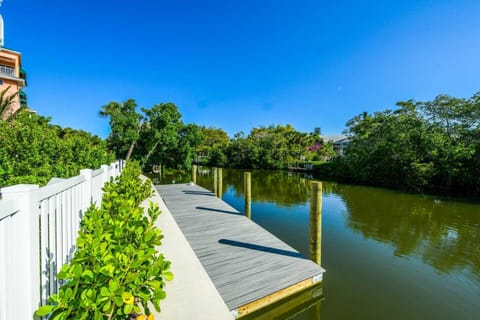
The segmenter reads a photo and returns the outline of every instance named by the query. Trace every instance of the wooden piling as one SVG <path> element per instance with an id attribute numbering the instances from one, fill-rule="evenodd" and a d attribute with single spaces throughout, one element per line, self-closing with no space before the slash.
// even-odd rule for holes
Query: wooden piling
<path id="1" fill-rule="evenodd" d="M 218 168 L 216 167 L 214 167 L 212 168 L 213 172 L 213 192 L 216 196 L 217 195 L 218 185 Z"/>
<path id="2" fill-rule="evenodd" d="M 218 198 L 222 199 L 223 189 L 223 172 L 222 168 L 218 168 L 217 190 L 217 194 Z"/>
<path id="3" fill-rule="evenodd" d="M 197 165 L 192 165 L 192 180 L 191 180 L 195 185 L 196 183 L 197 169 Z"/>
<path id="4" fill-rule="evenodd" d="M 251 173 L 249 172 L 245 172 L 244 175 L 244 185 L 245 205 L 245 214 L 250 220 L 251 218 Z"/>
<path id="5" fill-rule="evenodd" d="M 322 183 L 311 181 L 310 200 L 310 259 L 319 265 L 321 264 L 321 245 L 322 223 Z"/>

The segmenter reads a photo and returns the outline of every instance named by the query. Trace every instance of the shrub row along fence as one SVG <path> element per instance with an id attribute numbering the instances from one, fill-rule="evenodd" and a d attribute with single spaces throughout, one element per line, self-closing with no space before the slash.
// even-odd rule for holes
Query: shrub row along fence
<path id="1" fill-rule="evenodd" d="M 57 280 L 55 276 L 64 264 L 69 262 L 75 250 L 75 242 L 83 214 L 92 202 L 99 205 L 102 199 L 102 186 L 113 177 L 117 177 L 123 169 L 125 163 L 121 160 L 108 165 L 104 165 L 98 170 L 85 169 L 80 171 L 80 175 L 67 179 L 54 179 L 47 185 L 41 188 L 37 185 L 17 185 L 1 188 L 0 213 L 0 320 L 15 319 L 31 319 L 34 312 L 39 306 L 45 304 L 49 296 L 57 291 L 61 284 Z"/>

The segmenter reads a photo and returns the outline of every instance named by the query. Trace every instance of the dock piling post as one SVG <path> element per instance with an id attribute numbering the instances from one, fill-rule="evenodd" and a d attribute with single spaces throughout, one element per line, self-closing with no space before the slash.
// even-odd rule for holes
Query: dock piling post
<path id="1" fill-rule="evenodd" d="M 197 169 L 197 165 L 192 165 L 192 180 L 191 180 L 195 185 L 196 183 Z"/>
<path id="2" fill-rule="evenodd" d="M 218 168 L 218 172 L 217 189 L 217 194 L 218 198 L 222 199 L 223 187 L 223 172 L 222 168 Z"/>
<path id="3" fill-rule="evenodd" d="M 245 172 L 244 175 L 244 185 L 245 205 L 245 216 L 250 219 L 251 219 L 251 173 L 249 172 Z"/>
<path id="4" fill-rule="evenodd" d="M 214 167 L 212 168 L 213 172 L 213 192 L 216 196 L 217 195 L 218 185 L 218 168 L 216 167 Z"/>
<path id="5" fill-rule="evenodd" d="M 321 264 L 321 246 L 322 224 L 322 183 L 313 181 L 311 182 L 310 199 L 310 259 L 319 265 Z"/>

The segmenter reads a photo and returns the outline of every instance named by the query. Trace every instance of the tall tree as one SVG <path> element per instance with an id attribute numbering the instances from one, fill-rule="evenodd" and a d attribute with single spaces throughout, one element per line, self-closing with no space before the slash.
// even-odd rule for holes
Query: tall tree
<path id="1" fill-rule="evenodd" d="M 201 129 L 198 125 L 194 124 L 187 124 L 181 128 L 179 132 L 178 151 L 178 155 L 179 157 L 178 162 L 182 164 L 182 168 L 183 167 L 187 169 L 191 167 L 191 164 L 197 154 L 197 149 L 204 139 L 203 133 Z"/>
<path id="2" fill-rule="evenodd" d="M 136 144 L 140 136 L 140 132 L 142 127 L 142 116 L 136 111 L 137 107 L 135 100 L 130 99 L 121 103 L 117 102 L 112 102 L 102 107 L 99 113 L 101 117 L 108 117 L 111 130 L 107 142 L 110 149 L 113 150 L 118 158 L 122 158 L 124 157 L 127 162 L 130 159 Z"/>
<path id="3" fill-rule="evenodd" d="M 144 157 L 141 158 L 144 165 L 148 163 L 152 157 L 164 165 L 174 163 L 172 154 L 177 146 L 178 145 L 179 133 L 183 125 L 180 112 L 175 104 L 169 102 L 158 104 L 149 109 L 145 108 L 142 109 L 146 116 L 146 123 L 142 138 L 144 145 Z"/>
<path id="4" fill-rule="evenodd" d="M 224 166 L 226 163 L 226 157 L 225 153 L 230 141 L 228 136 L 226 132 L 219 128 L 201 126 L 201 132 L 203 136 L 203 140 L 197 151 L 198 155 L 202 156 L 207 165 L 214 166 Z"/>

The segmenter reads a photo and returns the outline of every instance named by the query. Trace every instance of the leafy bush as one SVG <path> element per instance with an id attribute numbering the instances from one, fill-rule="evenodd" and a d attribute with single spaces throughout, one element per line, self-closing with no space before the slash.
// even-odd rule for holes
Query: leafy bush
<path id="1" fill-rule="evenodd" d="M 25 112 L 21 112 L 7 121 L 0 121 L 0 187 L 21 183 L 31 183 L 44 185 L 53 177 L 65 178 L 74 176 L 79 174 L 79 170 L 86 168 L 98 168 L 101 164 L 109 163 L 114 160 L 113 154 L 107 151 L 106 142 L 101 139 L 86 132 L 57 126 L 50 124 L 50 119 L 37 115 Z"/>
<path id="2" fill-rule="evenodd" d="M 57 278 L 65 281 L 58 293 L 51 296 L 49 300 L 50 304 L 36 310 L 36 316 L 50 315 L 50 319 L 126 319 L 131 313 L 151 315 L 148 302 L 153 304 L 154 308 L 160 312 L 159 302 L 167 296 L 163 289 L 165 280 L 169 280 L 174 276 L 169 271 L 170 264 L 155 248 L 161 244 L 162 235 L 160 230 L 153 225 L 160 212 L 158 205 L 151 202 L 146 217 L 140 203 L 152 194 L 150 181 L 142 183 L 139 178 L 140 170 L 138 163 L 130 162 L 117 180 L 105 184 L 101 209 L 91 205 L 83 218 L 77 240 L 77 249 L 71 262 L 63 267 Z"/>

